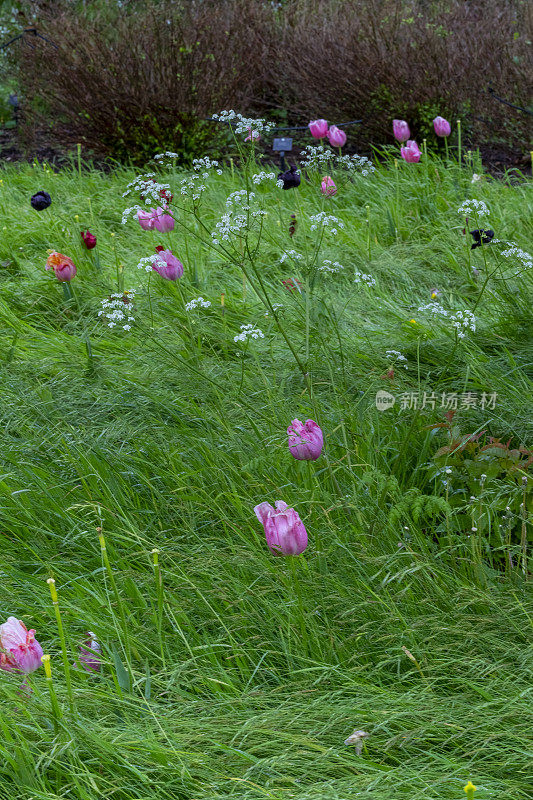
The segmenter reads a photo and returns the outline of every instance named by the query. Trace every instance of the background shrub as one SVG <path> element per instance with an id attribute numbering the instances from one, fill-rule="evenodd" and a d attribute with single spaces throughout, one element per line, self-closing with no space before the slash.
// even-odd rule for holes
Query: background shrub
<path id="1" fill-rule="evenodd" d="M 200 0 L 196 2 L 130 2 L 119 4 L 56 2 L 32 4 L 38 27 L 58 45 L 57 51 L 44 41 L 21 49 L 21 81 L 26 102 L 25 133 L 30 137 L 43 122 L 51 126 L 55 141 L 83 143 L 97 153 L 142 160 L 158 149 L 178 149 L 187 157 L 215 145 L 221 130 L 201 119 L 222 108 L 273 116 L 299 124 L 319 115 L 336 122 L 361 117 L 365 120 L 350 140 L 359 146 L 391 139 L 391 117 L 405 117 L 418 138 L 430 133 L 431 119 L 437 114 L 462 119 L 471 140 L 527 147 L 527 128 L 530 118 L 496 102 L 486 91 L 490 81 L 497 93 L 523 106 L 528 102 L 528 51 L 531 33 L 531 12 L 522 0 L 352 0 L 292 0 L 280 5 L 258 0 Z"/>

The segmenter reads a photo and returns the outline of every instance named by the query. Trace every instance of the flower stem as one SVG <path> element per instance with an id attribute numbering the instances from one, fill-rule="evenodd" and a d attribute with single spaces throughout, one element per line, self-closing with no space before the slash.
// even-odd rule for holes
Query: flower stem
<path id="1" fill-rule="evenodd" d="M 54 578 L 49 578 L 47 582 L 49 586 L 61 644 L 62 657 L 69 701 L 70 711 L 74 712 L 74 703 L 69 664 L 67 651 L 66 640 L 59 605 L 57 592 Z"/>

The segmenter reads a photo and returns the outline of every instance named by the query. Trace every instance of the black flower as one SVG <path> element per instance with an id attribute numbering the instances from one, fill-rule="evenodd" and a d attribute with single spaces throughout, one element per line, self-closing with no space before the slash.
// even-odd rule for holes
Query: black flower
<path id="1" fill-rule="evenodd" d="M 470 234 L 474 239 L 474 244 L 472 244 L 471 249 L 474 249 L 481 246 L 483 244 L 487 244 L 491 241 L 495 234 L 493 230 L 489 229 L 486 230 L 482 229 L 477 229 L 470 232 Z"/>
<path id="2" fill-rule="evenodd" d="M 30 201 L 33 208 L 39 211 L 43 210 L 50 206 L 52 202 L 50 195 L 44 191 L 39 191 L 31 197 Z"/>
<path id="3" fill-rule="evenodd" d="M 285 172 L 279 173 L 278 180 L 281 180 L 283 183 L 283 189 L 286 190 L 300 186 L 301 178 L 296 167 L 292 166 Z"/>

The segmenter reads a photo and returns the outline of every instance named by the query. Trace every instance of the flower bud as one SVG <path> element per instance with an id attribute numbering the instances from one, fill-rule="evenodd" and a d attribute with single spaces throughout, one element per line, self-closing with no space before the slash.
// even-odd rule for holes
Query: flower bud
<path id="1" fill-rule="evenodd" d="M 318 120 L 311 121 L 308 126 L 311 134 L 315 139 L 321 139 L 327 136 L 328 130 L 328 122 L 324 119 L 316 119 Z"/>
<path id="2" fill-rule="evenodd" d="M 310 419 L 303 423 L 297 419 L 293 419 L 287 430 L 288 436 L 288 444 L 291 454 L 298 460 L 315 460 L 320 457 L 323 446 L 323 432 L 316 422 Z"/>
<path id="3" fill-rule="evenodd" d="M 409 139 L 410 135 L 410 130 L 408 124 L 403 120 L 399 120 L 395 119 L 393 122 L 393 132 L 395 137 L 399 142 L 403 142 Z"/>
<path id="4" fill-rule="evenodd" d="M 409 163 L 419 163 L 421 156 L 421 152 L 415 140 L 408 140 L 405 147 L 401 147 L 401 155 L 404 160 Z"/>
<path id="5" fill-rule="evenodd" d="M 163 278 L 167 280 L 174 281 L 183 276 L 184 270 L 182 263 L 177 259 L 169 249 L 165 250 L 159 245 L 156 249 L 158 257 L 153 265 L 153 269 Z"/>
<path id="6" fill-rule="evenodd" d="M 96 245 L 97 241 L 96 236 L 88 230 L 81 232 L 81 237 L 85 247 L 89 250 L 93 249 Z"/>
<path id="7" fill-rule="evenodd" d="M 331 177 L 325 176 L 322 180 L 321 187 L 321 193 L 327 196 L 332 196 L 336 194 L 337 190 L 336 186 Z"/>
<path id="8" fill-rule="evenodd" d="M 306 549 L 308 541 L 306 529 L 301 521 L 297 512 L 282 501 L 277 501 L 275 510 L 268 502 L 264 502 L 254 508 L 254 512 L 264 528 L 267 544 L 273 555 L 298 555 Z"/>
<path id="9" fill-rule="evenodd" d="M 278 180 L 281 180 L 283 183 L 283 189 L 286 190 L 300 186 L 301 178 L 299 173 L 297 170 L 296 166 L 291 166 L 286 172 L 282 172 L 278 174 Z"/>
<path id="10" fill-rule="evenodd" d="M 334 125 L 331 125 L 328 131 L 327 137 L 331 146 L 336 147 L 343 147 L 346 142 L 347 137 L 345 132 L 341 129 Z"/>
<path id="11" fill-rule="evenodd" d="M 41 190 L 32 196 L 30 200 L 31 206 L 36 210 L 41 211 L 47 208 L 51 205 L 52 201 L 50 196 L 46 191 Z"/>
<path id="12" fill-rule="evenodd" d="M 49 256 L 46 262 L 45 269 L 48 270 L 53 269 L 55 276 L 59 282 L 70 282 L 76 274 L 77 270 L 75 264 L 69 257 L 55 251 L 53 251 Z"/>
<path id="13" fill-rule="evenodd" d="M 442 137 L 446 137 L 450 135 L 451 131 L 451 127 L 449 122 L 444 118 L 438 115 L 433 121 L 434 129 L 437 136 Z"/>
<path id="14" fill-rule="evenodd" d="M 11 616 L 0 627 L 0 670 L 10 671 L 28 674 L 33 672 L 41 666 L 42 648 L 35 638 L 35 630 L 32 629 L 28 631 L 24 623 Z"/>

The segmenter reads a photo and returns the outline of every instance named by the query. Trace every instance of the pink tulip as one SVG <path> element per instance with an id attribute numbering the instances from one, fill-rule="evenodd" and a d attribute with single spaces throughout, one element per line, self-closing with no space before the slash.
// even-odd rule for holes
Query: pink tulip
<path id="1" fill-rule="evenodd" d="M 336 194 L 337 190 L 336 186 L 331 177 L 325 176 L 322 180 L 321 187 L 321 193 L 327 196 L 332 196 Z"/>
<path id="2" fill-rule="evenodd" d="M 101 665 L 101 657 L 100 659 L 101 648 L 99 643 L 92 632 L 89 631 L 83 646 L 79 646 L 80 652 L 79 660 L 83 668 L 88 672 L 92 671 L 96 672 L 100 671 Z"/>
<path id="3" fill-rule="evenodd" d="M 245 142 L 252 141 L 259 141 L 261 137 L 259 131 L 252 130 L 251 128 L 248 128 L 248 134 L 245 138 L 244 140 Z"/>
<path id="4" fill-rule="evenodd" d="M 0 627 L 0 670 L 10 671 L 28 674 L 33 672 L 41 666 L 41 659 L 43 652 L 41 645 L 35 640 L 35 629 L 28 630 L 22 622 L 11 616 Z"/>
<path id="5" fill-rule="evenodd" d="M 401 155 L 404 160 L 409 163 L 419 163 L 421 156 L 421 152 L 418 147 L 417 143 L 413 140 L 408 140 L 405 147 L 401 147 Z"/>
<path id="6" fill-rule="evenodd" d="M 407 122 L 400 120 L 395 119 L 393 122 L 393 132 L 395 137 L 399 142 L 403 142 L 409 139 L 410 135 L 410 131 Z"/>
<path id="7" fill-rule="evenodd" d="M 277 501 L 275 510 L 268 502 L 264 502 L 254 508 L 254 512 L 264 528 L 267 544 L 273 555 L 298 555 L 306 549 L 308 541 L 306 529 L 301 521 L 297 512 L 282 501 Z"/>
<path id="8" fill-rule="evenodd" d="M 341 129 L 334 125 L 331 125 L 327 133 L 327 137 L 331 146 L 336 147 L 343 147 L 346 142 L 347 137 L 345 132 Z"/>
<path id="9" fill-rule="evenodd" d="M 181 262 L 173 254 L 170 250 L 165 250 L 159 245 L 156 249 L 158 254 L 158 258 L 153 265 L 153 269 L 161 275 L 164 279 L 174 281 L 183 276 L 184 268 Z"/>
<path id="10" fill-rule="evenodd" d="M 316 119 L 318 120 L 311 121 L 308 126 L 311 134 L 315 139 L 321 139 L 325 137 L 328 133 L 328 122 L 324 119 Z"/>
<path id="11" fill-rule="evenodd" d="M 147 212 L 140 209 L 137 212 L 137 217 L 140 225 L 143 230 L 149 230 L 153 229 L 154 225 L 154 213 L 155 213 L 153 209 Z"/>
<path id="12" fill-rule="evenodd" d="M 450 135 L 451 131 L 451 127 L 449 122 L 444 118 L 438 115 L 433 121 L 434 129 L 437 136 L 442 137 L 446 137 Z"/>
<path id="13" fill-rule="evenodd" d="M 45 266 L 45 270 L 53 270 L 55 276 L 59 282 L 70 282 L 77 272 L 76 266 L 75 265 L 71 258 L 53 250 L 48 257 Z"/>
<path id="14" fill-rule="evenodd" d="M 159 207 L 154 212 L 153 223 L 153 227 L 161 233 L 169 232 L 173 230 L 175 225 L 175 221 L 171 215 L 167 213 L 167 210 Z"/>
<path id="15" fill-rule="evenodd" d="M 315 460 L 319 458 L 323 447 L 323 432 L 316 422 L 308 418 L 304 425 L 299 419 L 293 419 L 287 430 L 288 436 L 288 444 L 291 454 L 298 460 Z"/>

